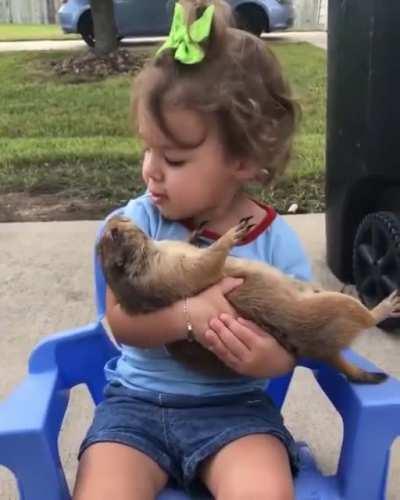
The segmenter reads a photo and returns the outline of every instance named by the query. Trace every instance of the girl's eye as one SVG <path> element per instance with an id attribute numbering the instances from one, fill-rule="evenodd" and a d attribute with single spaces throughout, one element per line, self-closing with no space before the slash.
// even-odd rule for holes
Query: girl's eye
<path id="1" fill-rule="evenodd" d="M 186 162 L 186 160 L 176 160 L 169 158 L 165 156 L 164 158 L 165 160 L 169 165 L 178 167 L 179 166 L 183 166 Z"/>

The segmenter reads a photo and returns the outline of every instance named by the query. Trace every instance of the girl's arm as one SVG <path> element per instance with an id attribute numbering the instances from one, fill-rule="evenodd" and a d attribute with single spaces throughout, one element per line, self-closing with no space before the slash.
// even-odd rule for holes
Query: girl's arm
<path id="1" fill-rule="evenodd" d="M 156 311 L 152 313 L 131 315 L 127 314 L 121 307 L 111 289 L 107 286 L 106 295 L 106 319 L 117 342 L 122 344 L 131 345 L 144 348 L 158 347 L 167 343 L 186 338 L 186 325 L 183 313 L 183 301 L 177 302 L 168 307 Z"/>
<path id="2" fill-rule="evenodd" d="M 244 281 L 240 279 L 226 278 L 225 279 L 194 297 L 188 299 L 188 318 L 184 310 L 184 299 L 164 308 L 150 313 L 129 315 L 122 309 L 111 289 L 107 286 L 106 295 L 106 318 L 115 338 L 118 343 L 144 348 L 158 347 L 179 340 L 187 339 L 187 320 L 189 319 L 193 327 L 194 333 L 199 340 L 203 338 L 208 327 L 208 323 L 211 318 L 225 312 L 235 316 L 235 312 L 224 296 Z"/>

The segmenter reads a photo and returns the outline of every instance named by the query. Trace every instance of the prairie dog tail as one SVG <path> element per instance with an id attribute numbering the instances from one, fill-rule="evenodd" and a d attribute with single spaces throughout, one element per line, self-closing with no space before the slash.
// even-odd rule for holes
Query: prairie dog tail
<path id="1" fill-rule="evenodd" d="M 341 354 L 337 354 L 337 355 L 327 359 L 325 361 L 332 366 L 342 373 L 345 374 L 349 381 L 354 383 L 363 384 L 378 384 L 385 381 L 388 377 L 388 375 L 382 372 L 369 372 L 351 363 L 344 358 Z"/>

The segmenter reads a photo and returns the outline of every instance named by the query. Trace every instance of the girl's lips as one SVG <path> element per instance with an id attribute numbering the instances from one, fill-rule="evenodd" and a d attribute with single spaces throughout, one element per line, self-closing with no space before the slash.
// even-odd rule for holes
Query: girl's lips
<path id="1" fill-rule="evenodd" d="M 166 195 L 159 193 L 150 192 L 151 199 L 152 199 L 154 203 L 159 203 L 166 199 Z"/>

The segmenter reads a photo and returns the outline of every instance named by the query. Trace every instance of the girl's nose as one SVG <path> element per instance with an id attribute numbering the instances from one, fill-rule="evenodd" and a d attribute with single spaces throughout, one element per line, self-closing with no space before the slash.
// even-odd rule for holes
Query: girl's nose
<path id="1" fill-rule="evenodd" d="M 163 175 L 161 163 L 159 156 L 155 152 L 151 151 L 147 151 L 144 156 L 143 165 L 144 176 L 152 179 L 158 181 L 162 180 Z"/>

